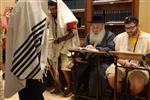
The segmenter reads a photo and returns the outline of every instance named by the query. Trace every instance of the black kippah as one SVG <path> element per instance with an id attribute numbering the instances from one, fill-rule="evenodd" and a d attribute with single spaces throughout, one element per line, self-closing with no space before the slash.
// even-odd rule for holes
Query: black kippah
<path id="1" fill-rule="evenodd" d="M 55 5 L 57 3 L 53 0 L 48 0 L 48 5 Z"/>

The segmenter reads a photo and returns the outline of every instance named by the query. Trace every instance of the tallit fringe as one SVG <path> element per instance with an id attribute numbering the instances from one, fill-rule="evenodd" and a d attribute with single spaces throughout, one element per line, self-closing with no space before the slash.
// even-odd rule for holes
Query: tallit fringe
<path id="1" fill-rule="evenodd" d="M 38 79 L 39 82 L 44 83 L 44 78 L 46 78 L 50 67 L 48 66 L 46 66 L 44 71 L 43 76 L 41 79 Z"/>

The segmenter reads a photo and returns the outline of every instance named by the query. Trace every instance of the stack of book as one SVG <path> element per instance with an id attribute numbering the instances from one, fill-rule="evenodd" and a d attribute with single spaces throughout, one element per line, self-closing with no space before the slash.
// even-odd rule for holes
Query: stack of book
<path id="1" fill-rule="evenodd" d="M 104 16 L 105 22 L 116 21 L 123 21 L 126 16 L 132 15 L 132 14 L 131 10 L 132 12 L 131 8 L 122 8 L 120 9 L 99 9 L 94 11 L 94 15 L 99 15 Z"/>

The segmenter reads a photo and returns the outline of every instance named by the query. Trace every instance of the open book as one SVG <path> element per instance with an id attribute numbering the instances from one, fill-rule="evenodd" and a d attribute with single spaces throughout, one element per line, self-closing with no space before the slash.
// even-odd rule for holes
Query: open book
<path id="1" fill-rule="evenodd" d="M 80 50 L 84 50 L 94 52 L 98 52 L 100 50 L 95 49 L 91 49 L 84 47 L 79 47 L 76 49 Z"/>

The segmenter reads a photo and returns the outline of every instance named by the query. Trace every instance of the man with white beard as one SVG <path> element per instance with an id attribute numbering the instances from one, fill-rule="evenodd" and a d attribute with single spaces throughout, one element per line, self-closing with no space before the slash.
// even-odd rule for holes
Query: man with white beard
<path id="1" fill-rule="evenodd" d="M 108 55 L 107 54 L 100 56 L 100 62 L 98 66 L 98 71 L 97 68 L 97 55 L 93 53 L 83 53 L 78 55 L 80 56 L 75 60 L 79 61 L 81 60 L 81 62 L 79 62 L 79 67 L 76 68 L 77 72 L 75 77 L 76 77 L 79 83 L 76 84 L 80 84 L 84 86 L 84 90 L 89 92 L 87 94 L 87 95 L 95 98 L 96 96 L 96 94 L 97 88 L 101 89 L 101 93 L 99 93 L 98 97 L 102 97 L 104 92 L 105 92 L 106 86 L 105 72 L 107 68 L 111 63 L 112 62 L 111 60 L 112 58 Z M 114 50 L 114 48 L 115 44 L 114 44 L 113 40 L 115 36 L 112 32 L 108 31 L 105 30 L 104 24 L 104 20 L 102 16 L 97 15 L 96 17 L 96 15 L 92 17 L 91 25 L 90 29 L 91 28 L 90 32 L 86 37 L 83 46 L 84 47 L 88 49 L 94 49 L 98 50 L 107 51 Z M 96 83 L 97 79 L 96 77 L 100 78 L 99 79 L 99 85 L 98 87 L 96 86 L 97 82 Z M 86 62 L 82 63 L 82 60 L 85 61 Z M 81 58 L 80 58 L 81 55 L 83 57 Z M 97 70 L 98 72 L 98 77 L 97 74 Z"/>

